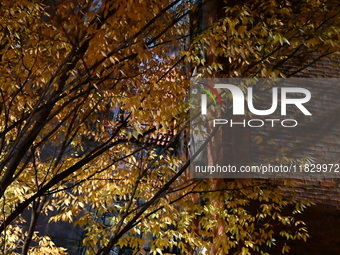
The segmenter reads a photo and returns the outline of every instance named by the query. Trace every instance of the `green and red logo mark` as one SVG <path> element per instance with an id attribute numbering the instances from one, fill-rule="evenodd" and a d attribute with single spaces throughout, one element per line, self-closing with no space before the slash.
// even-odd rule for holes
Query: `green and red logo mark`
<path id="1" fill-rule="evenodd" d="M 211 86 L 207 84 L 199 82 L 196 83 L 203 85 L 203 87 L 199 87 L 199 89 L 203 91 L 210 96 L 210 97 L 213 101 L 216 106 L 217 104 L 216 98 L 221 106 L 223 105 L 223 104 L 222 100 L 219 94 L 216 89 L 215 89 Z"/>

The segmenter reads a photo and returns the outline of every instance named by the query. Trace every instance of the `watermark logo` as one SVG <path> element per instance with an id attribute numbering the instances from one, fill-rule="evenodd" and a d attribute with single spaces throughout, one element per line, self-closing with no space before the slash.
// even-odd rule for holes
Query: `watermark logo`
<path id="1" fill-rule="evenodd" d="M 309 90 L 304 88 L 292 87 L 288 87 L 284 88 L 281 88 L 281 115 L 287 115 L 287 105 L 291 104 L 296 106 L 304 115 L 312 115 L 306 108 L 303 104 L 308 102 L 311 98 L 311 94 Z M 219 101 L 222 106 L 222 100 L 216 89 L 227 89 L 231 92 L 233 100 L 233 115 L 245 115 L 245 106 L 244 108 L 245 96 L 242 90 L 237 87 L 237 86 L 229 84 L 215 84 L 214 87 L 207 85 L 210 90 L 202 89 L 206 92 L 213 98 L 213 97 L 210 91 L 214 91 L 213 92 L 219 100 Z M 278 89 L 280 88 L 274 87 L 272 89 L 272 99 L 271 97 L 272 104 L 270 108 L 265 110 L 259 110 L 254 107 L 253 98 L 253 88 L 248 86 L 247 91 L 247 103 L 249 111 L 253 114 L 263 116 L 269 115 L 275 112 L 277 108 L 278 104 Z M 207 94 L 201 94 L 201 114 L 206 115 L 207 113 Z M 302 98 L 288 98 L 288 94 L 299 93 L 305 96 Z"/>
<path id="2" fill-rule="evenodd" d="M 283 178 L 326 177 L 339 178 L 339 144 L 338 140 L 340 127 L 339 115 L 340 79 L 336 78 L 289 78 L 285 79 L 255 78 L 247 78 L 205 79 L 197 75 L 191 80 L 190 107 L 190 131 L 189 152 L 192 159 L 189 170 L 194 178 Z"/>
<path id="3" fill-rule="evenodd" d="M 286 116 L 288 106 L 291 106 L 293 110 L 301 112 L 304 116 L 311 116 L 312 114 L 305 105 L 307 103 L 311 100 L 311 93 L 308 89 L 300 87 L 271 87 L 271 95 L 267 96 L 263 99 L 265 103 L 271 105 L 266 109 L 258 109 L 254 103 L 254 99 L 257 96 L 252 86 L 241 89 L 236 85 L 232 84 L 215 82 L 211 85 L 207 84 L 207 82 L 202 82 L 195 79 L 194 82 L 195 87 L 192 91 L 193 94 L 200 92 L 200 101 L 201 115 L 205 116 L 208 115 L 208 98 L 212 100 L 213 105 L 222 107 L 228 101 L 232 100 L 232 115 L 246 115 L 246 110 L 245 105 L 247 105 L 247 109 L 249 113 L 258 116 L 269 116 L 277 111 L 279 106 L 281 116 Z M 236 122 L 231 119 L 229 120 L 221 118 L 213 118 L 213 126 L 220 125 L 230 124 L 231 126 L 240 125 L 251 127 L 261 127 L 268 123 L 273 127 L 279 121 L 282 127 L 294 127 L 298 125 L 297 119 L 279 119 L 275 118 L 267 119 L 256 119 L 244 120 L 241 122 Z M 231 97 L 222 96 L 227 94 L 231 94 Z"/>

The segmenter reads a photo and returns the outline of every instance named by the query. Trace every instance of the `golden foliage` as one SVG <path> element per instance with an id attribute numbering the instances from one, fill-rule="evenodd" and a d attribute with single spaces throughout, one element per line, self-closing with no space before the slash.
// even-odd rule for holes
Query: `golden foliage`
<path id="1" fill-rule="evenodd" d="M 192 38 L 190 33 L 194 26 L 200 27 L 198 21 L 192 22 L 190 16 L 202 7 L 191 1 L 91 1 L 87 0 L 69 1 L 6 1 L 1 1 L 0 12 L 0 194 L 1 213 L 0 241 L 3 254 L 19 254 L 26 248 L 26 254 L 66 254 L 65 250 L 54 245 L 50 238 L 35 232 L 21 216 L 28 209 L 32 212 L 31 223 L 41 214 L 56 213 L 49 221 L 68 221 L 84 227 L 86 235 L 83 242 L 88 254 L 107 254 L 109 249 L 115 246 L 128 246 L 143 254 L 149 245 L 152 254 L 166 254 L 166 250 L 179 249 L 182 254 L 202 253 L 218 248 L 216 254 L 265 252 L 274 242 L 274 234 L 289 239 L 305 239 L 308 235 L 304 226 L 291 216 L 285 216 L 281 210 L 295 204 L 297 212 L 305 206 L 285 198 L 278 187 L 250 182 L 225 182 L 219 191 L 211 190 L 209 181 L 189 180 L 185 174 L 186 164 L 175 155 L 172 142 L 183 138 L 179 131 L 169 146 L 160 148 L 148 143 L 153 137 L 171 130 L 183 130 L 187 119 L 187 94 L 189 81 L 188 62 L 199 67 L 203 74 L 219 75 L 219 70 L 231 77 L 239 76 L 288 76 L 281 66 L 296 53 L 326 49 L 319 54 L 329 54 L 339 47 L 339 20 L 334 10 L 318 1 L 302 1 L 299 7 L 293 6 L 292 1 L 252 1 L 248 4 L 236 5 L 226 8 L 224 17 Z M 218 61 L 206 60 L 207 56 L 215 56 Z M 284 243 L 281 252 L 288 252 L 288 246 Z M 321 19 L 313 19 L 316 12 Z"/>

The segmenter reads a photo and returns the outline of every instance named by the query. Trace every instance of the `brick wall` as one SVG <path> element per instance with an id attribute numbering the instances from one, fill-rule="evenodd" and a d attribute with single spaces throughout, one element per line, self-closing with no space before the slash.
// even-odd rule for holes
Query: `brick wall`
<path id="1" fill-rule="evenodd" d="M 340 184 L 339 179 L 312 179 L 310 180 L 298 180 L 296 184 L 294 185 L 296 194 L 298 198 L 311 201 L 316 204 L 325 205 L 329 205 L 334 207 L 338 210 L 340 210 Z"/>
<path id="2" fill-rule="evenodd" d="M 331 89 L 328 91 L 323 92 L 321 87 L 318 88 L 318 96 L 324 100 L 333 100 L 329 103 L 334 106 L 334 112 L 332 115 L 337 125 L 333 125 L 333 128 L 337 128 L 338 132 L 333 132 L 337 135 L 327 136 L 327 133 L 320 139 L 316 140 L 312 140 L 309 147 L 311 148 L 313 155 L 317 156 L 327 164 L 327 160 L 337 160 L 337 163 L 340 163 L 340 130 L 339 126 L 340 112 L 339 108 L 340 106 L 340 84 L 334 84 L 335 91 Z M 296 188 L 296 192 L 299 198 L 307 199 L 321 205 L 329 205 L 333 206 L 338 210 L 340 210 L 340 179 L 312 179 L 308 180 L 300 180 Z M 297 77 L 318 77 L 327 78 L 331 77 L 338 78 L 340 77 L 340 60 L 338 55 L 337 58 L 326 58 L 319 61 L 302 71 Z"/>

